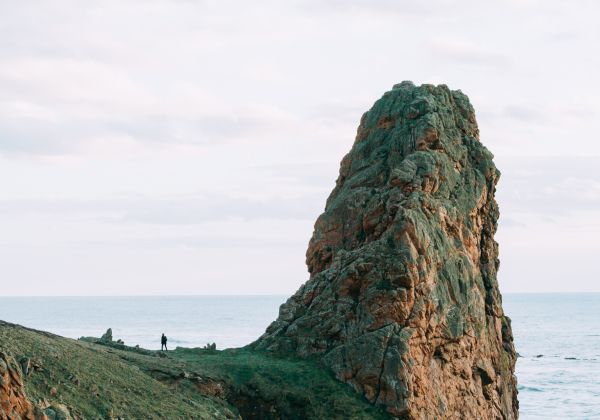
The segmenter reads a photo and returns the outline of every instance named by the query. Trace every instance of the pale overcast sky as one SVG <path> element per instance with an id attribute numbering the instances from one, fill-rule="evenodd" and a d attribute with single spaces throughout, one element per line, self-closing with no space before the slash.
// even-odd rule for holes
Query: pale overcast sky
<path id="1" fill-rule="evenodd" d="M 3 295 L 288 294 L 309 278 L 303 260 L 313 224 L 335 182 L 341 158 L 352 146 L 360 116 L 392 85 L 406 79 L 419 83 L 443 83 L 467 93 L 476 109 L 483 143 L 492 151 L 503 174 L 498 193 L 500 209 L 501 290 L 511 292 L 600 291 L 598 256 L 600 249 L 600 53 L 600 2 L 594 0 L 416 1 L 388 0 L 200 1 L 121 0 L 93 2 L 57 1 L 0 1 L 0 264 Z"/>

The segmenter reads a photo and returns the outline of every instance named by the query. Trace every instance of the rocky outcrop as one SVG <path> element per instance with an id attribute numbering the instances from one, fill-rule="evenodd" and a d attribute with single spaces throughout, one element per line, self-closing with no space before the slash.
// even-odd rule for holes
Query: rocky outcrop
<path id="1" fill-rule="evenodd" d="M 112 329 L 110 328 L 108 328 L 106 332 L 100 337 L 100 341 L 105 342 L 113 342 L 113 338 Z"/>
<path id="2" fill-rule="evenodd" d="M 14 358 L 6 353 L 0 352 L 0 420 L 12 420 L 25 419 L 29 420 L 46 419 L 48 418 L 30 402 L 26 395 L 23 380 L 23 372 L 21 366 L 19 366 Z M 21 364 L 29 365 L 28 361 Z"/>
<path id="3" fill-rule="evenodd" d="M 442 418 L 515 419 L 518 415 L 517 387 L 514 372 L 516 357 L 509 318 L 503 314 L 496 276 L 498 265 L 498 246 L 494 239 L 499 213 L 494 194 L 499 173 L 492 161 L 492 155 L 480 142 L 474 111 L 465 94 L 440 86 L 425 85 L 418 87 L 404 81 L 385 94 L 362 118 L 353 148 L 343 159 L 338 180 L 327 202 L 325 212 L 318 218 L 307 253 L 307 263 L 311 278 L 281 307 L 279 317 L 252 347 L 275 352 L 293 352 L 302 357 L 319 356 L 340 380 L 349 384 L 374 404 L 385 406 L 389 413 L 399 418 L 424 419 Z"/>

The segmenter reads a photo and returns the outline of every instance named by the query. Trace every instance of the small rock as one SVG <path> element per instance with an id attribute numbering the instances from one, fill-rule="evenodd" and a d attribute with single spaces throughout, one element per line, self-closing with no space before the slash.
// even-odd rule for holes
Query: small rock
<path id="1" fill-rule="evenodd" d="M 31 368 L 37 372 L 43 371 L 43 364 L 41 360 L 39 359 L 32 359 L 31 362 Z"/>
<path id="2" fill-rule="evenodd" d="M 216 343 L 213 342 L 211 345 L 211 343 L 207 343 L 204 347 L 205 350 L 212 350 L 212 351 L 216 350 Z"/>
<path id="3" fill-rule="evenodd" d="M 44 409 L 44 414 L 46 415 L 49 420 L 56 420 L 56 412 L 50 407 L 45 410 Z"/>
<path id="4" fill-rule="evenodd" d="M 44 410 L 44 415 L 45 413 L 49 420 L 74 420 L 70 413 L 68 409 L 65 405 L 56 403 L 52 405 Z"/>
<path id="5" fill-rule="evenodd" d="M 28 376 L 30 372 L 31 368 L 31 361 L 29 358 L 25 357 L 24 357 L 19 360 L 19 362 L 24 376 Z"/>
<path id="6" fill-rule="evenodd" d="M 109 327 L 105 334 L 101 336 L 100 341 L 103 342 L 112 342 L 113 340 L 112 329 L 110 328 Z"/>

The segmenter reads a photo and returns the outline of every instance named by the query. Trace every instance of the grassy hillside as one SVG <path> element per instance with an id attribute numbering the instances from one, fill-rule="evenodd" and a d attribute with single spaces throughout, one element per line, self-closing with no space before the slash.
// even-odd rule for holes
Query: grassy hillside
<path id="1" fill-rule="evenodd" d="M 73 340 L 0 322 L 0 349 L 11 354 L 20 361 L 28 357 L 32 368 L 25 378 L 26 391 L 31 401 L 42 405 L 65 406 L 76 417 L 90 418 L 165 419 L 182 418 L 215 419 L 236 418 L 235 410 L 220 400 L 208 397 L 196 392 L 179 392 L 176 384 L 159 381 L 149 374 L 153 368 L 164 363 L 163 359 L 153 356 L 135 355 L 139 363 L 131 363 L 129 353 L 104 346 Z M 140 365 L 148 368 L 141 370 Z"/>
<path id="2" fill-rule="evenodd" d="M 69 412 L 75 418 L 176 419 L 225 419 L 229 418 L 260 419 L 333 419 L 337 418 L 368 419 L 386 418 L 385 414 L 352 392 L 350 388 L 338 382 L 314 361 L 277 358 L 245 349 L 214 351 L 198 349 L 178 349 L 167 354 L 122 346 L 114 343 L 106 345 L 68 339 L 6 323 L 0 321 L 0 350 L 9 353 L 29 367 L 25 380 L 26 391 L 33 402 L 62 418 Z"/>
<path id="3" fill-rule="evenodd" d="M 185 349 L 179 348 L 169 356 L 191 370 L 199 372 L 226 383 L 230 390 L 228 400 L 239 409 L 244 418 L 269 419 L 269 418 L 296 419 L 379 419 L 388 418 L 384 412 L 374 407 L 360 396 L 354 393 L 350 387 L 335 380 L 330 373 L 316 362 L 298 359 L 280 358 L 245 349 L 235 349 L 218 352 L 212 352 L 200 349 Z"/>

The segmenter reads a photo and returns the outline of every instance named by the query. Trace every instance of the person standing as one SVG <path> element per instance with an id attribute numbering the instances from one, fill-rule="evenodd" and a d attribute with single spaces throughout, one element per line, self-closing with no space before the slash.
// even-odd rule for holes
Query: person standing
<path id="1" fill-rule="evenodd" d="M 164 333 L 162 333 L 161 342 L 161 352 L 163 349 L 164 346 L 164 350 L 167 351 L 167 338 Z"/>

